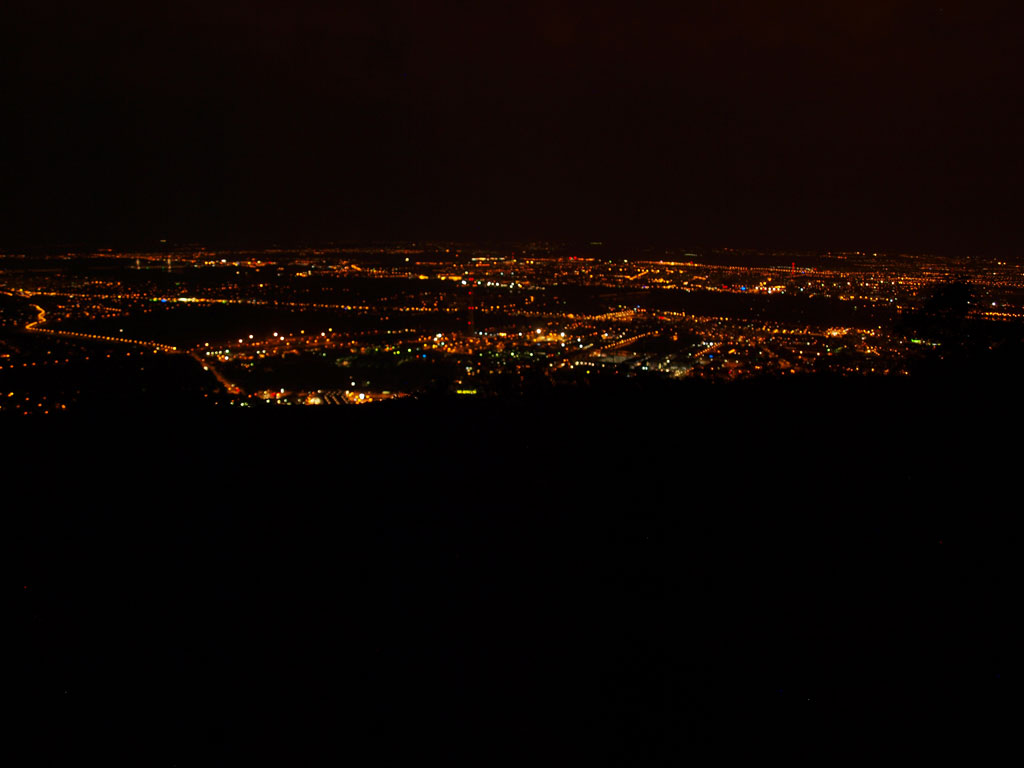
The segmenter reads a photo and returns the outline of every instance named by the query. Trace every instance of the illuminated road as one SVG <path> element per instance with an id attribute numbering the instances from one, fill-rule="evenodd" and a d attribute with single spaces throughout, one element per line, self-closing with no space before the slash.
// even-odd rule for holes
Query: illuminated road
<path id="1" fill-rule="evenodd" d="M 25 325 L 25 330 L 32 332 L 76 339 L 113 342 L 141 346 L 168 353 L 181 353 L 177 347 L 156 342 L 60 330 L 38 327 L 46 322 L 46 310 L 34 303 L 30 305 L 37 311 L 37 318 Z M 198 353 L 193 351 L 187 354 L 202 366 L 204 370 L 211 372 L 229 394 L 245 394 L 239 386 L 228 380 L 214 367 L 210 365 L 200 357 Z"/>
<path id="2" fill-rule="evenodd" d="M 31 304 L 38 312 L 37 319 L 27 324 L 24 329 L 33 332 L 50 334 L 63 337 L 120 343 L 142 346 L 166 352 L 179 352 L 176 347 L 148 341 L 107 336 L 46 328 L 38 327 L 46 321 L 46 314 L 44 309 L 35 304 Z"/>
<path id="3" fill-rule="evenodd" d="M 693 359 L 698 359 L 703 356 L 711 354 L 717 351 L 722 345 L 722 343 L 716 343 L 711 346 L 704 349 L 698 352 L 693 355 Z"/>
<path id="4" fill-rule="evenodd" d="M 198 352 L 194 351 L 187 354 L 202 366 L 204 370 L 211 372 L 221 384 L 230 394 L 237 395 L 242 395 L 246 393 L 237 385 L 227 379 L 214 367 L 200 357 Z"/>

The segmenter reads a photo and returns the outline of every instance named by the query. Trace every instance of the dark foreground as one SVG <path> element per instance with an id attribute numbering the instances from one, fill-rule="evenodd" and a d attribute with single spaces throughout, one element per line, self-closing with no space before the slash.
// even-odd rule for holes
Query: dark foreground
<path id="1" fill-rule="evenodd" d="M 137 765 L 496 764 L 674 765 L 742 752 L 768 760 L 824 760 L 862 751 L 881 756 L 995 752 L 1008 743 L 1018 682 L 1009 630 L 1016 611 L 1021 413 L 1013 383 L 808 382 L 700 388 L 670 393 L 590 393 L 498 403 L 394 403 L 378 408 L 164 413 L 112 411 L 74 419 L 5 421 L 5 522 L 12 528 L 18 605 L 12 665 L 19 675 L 15 724 L 40 764 L 86 758 Z"/>

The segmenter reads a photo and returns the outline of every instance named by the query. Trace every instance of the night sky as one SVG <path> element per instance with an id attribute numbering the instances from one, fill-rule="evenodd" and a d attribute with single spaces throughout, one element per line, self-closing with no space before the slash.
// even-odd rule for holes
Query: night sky
<path id="1" fill-rule="evenodd" d="M 2 122 L 0 248 L 65 243 L 249 242 L 419 238 L 485 239 L 556 238 L 734 246 L 1016 253 L 1021 228 L 1024 114 L 1019 66 L 1022 31 L 1017 3 L 838 0 L 831 2 L 643 2 L 540 0 L 489 2 L 190 0 L 172 3 L 15 2 L 0 11 Z"/>

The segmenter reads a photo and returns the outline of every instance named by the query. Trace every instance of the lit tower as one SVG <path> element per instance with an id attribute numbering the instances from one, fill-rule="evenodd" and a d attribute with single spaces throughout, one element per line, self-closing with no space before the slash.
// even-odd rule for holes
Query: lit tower
<path id="1" fill-rule="evenodd" d="M 475 278 L 471 276 L 467 278 L 468 290 L 468 331 L 471 336 L 475 335 L 475 304 L 473 295 L 473 291 Z"/>

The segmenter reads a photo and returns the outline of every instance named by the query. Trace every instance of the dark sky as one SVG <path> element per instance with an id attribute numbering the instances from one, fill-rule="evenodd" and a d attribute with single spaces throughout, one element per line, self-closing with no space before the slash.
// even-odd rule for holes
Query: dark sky
<path id="1" fill-rule="evenodd" d="M 45 242 L 251 241 L 413 237 L 638 239 L 690 244 L 1017 252 L 1021 231 L 1024 117 L 1019 3 L 846 0 L 811 2 L 645 2 L 534 0 L 503 2 L 267 0 L 94 3 L 14 0 L 0 10 L 3 207 L 0 247 Z"/>

